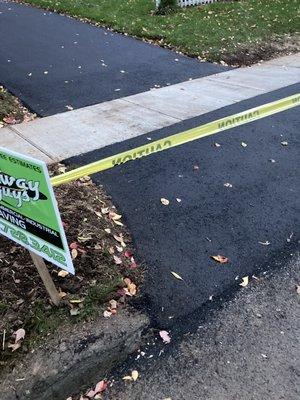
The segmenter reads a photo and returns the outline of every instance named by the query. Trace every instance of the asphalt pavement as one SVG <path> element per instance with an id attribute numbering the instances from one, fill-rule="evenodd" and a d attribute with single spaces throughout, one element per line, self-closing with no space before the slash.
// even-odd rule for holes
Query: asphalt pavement
<path id="1" fill-rule="evenodd" d="M 197 329 L 188 333 L 178 341 L 170 330 L 171 344 L 164 345 L 155 331 L 153 340 L 148 339 L 148 343 L 132 356 L 130 360 L 108 377 L 111 385 L 105 394 L 104 400 L 264 400 L 298 400 L 300 396 L 300 296 L 295 290 L 300 281 L 300 258 L 294 254 L 286 265 L 272 264 L 272 273 L 263 274 L 248 286 L 240 290 L 236 296 L 216 311 L 207 313 L 206 318 L 198 321 Z M 123 377 L 131 374 L 131 370 L 137 370 L 140 376 L 136 382 L 124 382 Z"/>
<path id="2" fill-rule="evenodd" d="M 196 60 L 139 40 L 82 22 L 62 15 L 21 4 L 0 0 L 0 83 L 18 97 L 32 110 L 43 117 L 90 105 L 146 91 L 159 86 L 164 86 L 224 71 L 230 68 L 214 64 L 200 62 Z"/>
<path id="3" fill-rule="evenodd" d="M 272 262 L 282 260 L 297 247 L 299 236 L 299 136 L 299 109 L 295 108 L 242 126 L 116 167 L 93 176 L 94 181 L 105 188 L 112 197 L 133 236 L 138 259 L 147 265 L 147 273 L 142 292 L 143 306 L 147 308 L 152 317 L 153 325 L 163 328 L 181 320 L 186 327 L 195 320 L 195 313 L 201 313 L 203 305 L 226 294 L 237 290 L 244 276 L 251 278 L 252 274 L 270 268 Z M 162 137 L 299 92 L 300 85 L 295 85 L 247 100 L 157 131 L 68 160 L 72 165 L 81 165 L 141 144 Z M 229 264 L 219 264 L 210 258 L 214 255 L 222 255 L 229 258 Z M 161 203 L 161 198 L 167 198 L 170 203 L 166 206 Z M 177 280 L 172 271 L 180 275 L 183 280 Z"/>

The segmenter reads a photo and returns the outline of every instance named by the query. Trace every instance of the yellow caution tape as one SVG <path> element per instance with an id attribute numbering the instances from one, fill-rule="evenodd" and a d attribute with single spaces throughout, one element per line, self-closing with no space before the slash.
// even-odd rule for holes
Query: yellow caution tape
<path id="1" fill-rule="evenodd" d="M 88 176 L 98 172 L 106 170 L 129 161 L 150 155 L 157 152 L 163 151 L 183 144 L 195 140 L 254 121 L 294 107 L 300 104 L 300 93 L 276 101 L 244 111 L 240 113 L 219 119 L 189 130 L 175 134 L 135 148 L 107 157 L 103 159 L 78 168 L 52 178 L 51 180 L 53 187 L 70 182 L 80 178 L 84 176 Z"/>

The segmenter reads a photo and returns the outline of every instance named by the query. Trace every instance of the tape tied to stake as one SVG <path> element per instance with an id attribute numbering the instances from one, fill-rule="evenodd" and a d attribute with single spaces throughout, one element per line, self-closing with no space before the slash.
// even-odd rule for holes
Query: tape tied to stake
<path id="1" fill-rule="evenodd" d="M 166 137 L 155 141 L 105 158 L 70 171 L 52 178 L 51 182 L 53 186 L 61 185 L 95 173 L 109 169 L 121 164 L 159 152 L 211 135 L 245 124 L 249 123 L 268 116 L 281 112 L 299 105 L 300 103 L 300 93 L 269 103 L 229 116 L 213 121 L 195 128 Z"/>

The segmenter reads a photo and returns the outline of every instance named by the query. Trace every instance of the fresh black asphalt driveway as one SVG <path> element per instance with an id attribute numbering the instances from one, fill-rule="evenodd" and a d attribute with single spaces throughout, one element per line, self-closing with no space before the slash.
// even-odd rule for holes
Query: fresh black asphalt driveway
<path id="1" fill-rule="evenodd" d="M 0 0 L 0 83 L 18 97 L 30 108 L 42 117 L 66 111 L 71 108 L 78 108 L 146 91 L 158 85 L 164 86 L 224 71 L 228 68 L 208 63 L 202 63 L 196 60 L 139 40 L 81 22 L 71 18 L 29 6 Z"/>
<path id="2" fill-rule="evenodd" d="M 147 264 L 147 274 L 143 289 L 144 299 L 155 322 L 161 327 L 169 325 L 177 318 L 184 318 L 187 324 L 190 319 L 187 315 L 200 309 L 203 304 L 228 292 L 238 289 L 242 277 L 251 275 L 257 271 L 267 270 L 273 261 L 281 261 L 297 248 L 299 237 L 299 133 L 300 121 L 298 107 L 252 123 L 242 126 L 116 167 L 105 172 L 94 175 L 93 180 L 104 187 L 113 198 L 134 238 L 138 258 Z M 85 164 L 136 146 L 152 140 L 185 130 L 219 118 L 297 93 L 300 85 L 294 85 L 283 89 L 229 106 L 199 117 L 78 157 L 67 161 L 74 165 Z M 209 257 L 218 254 L 228 257 L 230 262 L 221 266 Z M 170 200 L 169 206 L 161 204 L 161 197 Z M 177 280 L 170 271 L 180 275 L 184 281 Z"/>

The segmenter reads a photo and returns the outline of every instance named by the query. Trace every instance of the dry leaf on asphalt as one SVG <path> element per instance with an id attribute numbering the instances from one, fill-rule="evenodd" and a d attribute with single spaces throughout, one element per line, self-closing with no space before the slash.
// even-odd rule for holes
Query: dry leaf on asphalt
<path id="1" fill-rule="evenodd" d="M 226 257 L 222 255 L 218 255 L 214 256 L 211 256 L 211 258 L 218 262 L 222 264 L 230 262 L 228 261 L 230 260 Z"/>
<path id="2" fill-rule="evenodd" d="M 176 279 L 184 281 L 183 280 L 183 279 L 180 275 L 173 271 L 171 271 L 171 273 Z"/>
<path id="3" fill-rule="evenodd" d="M 133 381 L 136 381 L 138 378 L 139 374 L 137 370 L 133 370 L 135 371 L 132 371 L 132 377 Z"/>
<path id="4" fill-rule="evenodd" d="M 249 277 L 247 276 L 245 277 L 244 278 L 243 276 L 242 281 L 239 285 L 243 287 L 246 287 L 248 285 L 249 281 Z"/>
<path id="5" fill-rule="evenodd" d="M 241 146 L 245 148 L 246 146 L 247 148 L 247 145 L 244 141 L 243 143 L 242 141 Z"/>
<path id="6" fill-rule="evenodd" d="M 281 144 L 283 146 L 288 146 L 288 142 L 286 141 L 282 141 Z"/>
<path id="7" fill-rule="evenodd" d="M 296 293 L 300 295 L 300 285 L 296 285 Z"/>
<path id="8" fill-rule="evenodd" d="M 132 371 L 131 375 L 124 376 L 122 379 L 126 381 L 126 380 L 129 381 L 136 381 L 138 378 L 139 374 L 137 370 L 133 370 L 135 371 Z"/>
<path id="9" fill-rule="evenodd" d="M 166 206 L 170 204 L 168 203 L 170 203 L 168 199 L 164 198 L 161 198 L 161 203 Z"/>
<path id="10" fill-rule="evenodd" d="M 160 337 L 162 338 L 163 342 L 167 344 L 171 342 L 171 339 L 169 334 L 168 331 L 163 330 L 159 332 Z"/>
<path id="11" fill-rule="evenodd" d="M 224 183 L 224 187 L 227 187 L 232 188 L 233 186 L 231 183 L 227 182 L 228 183 Z"/>

